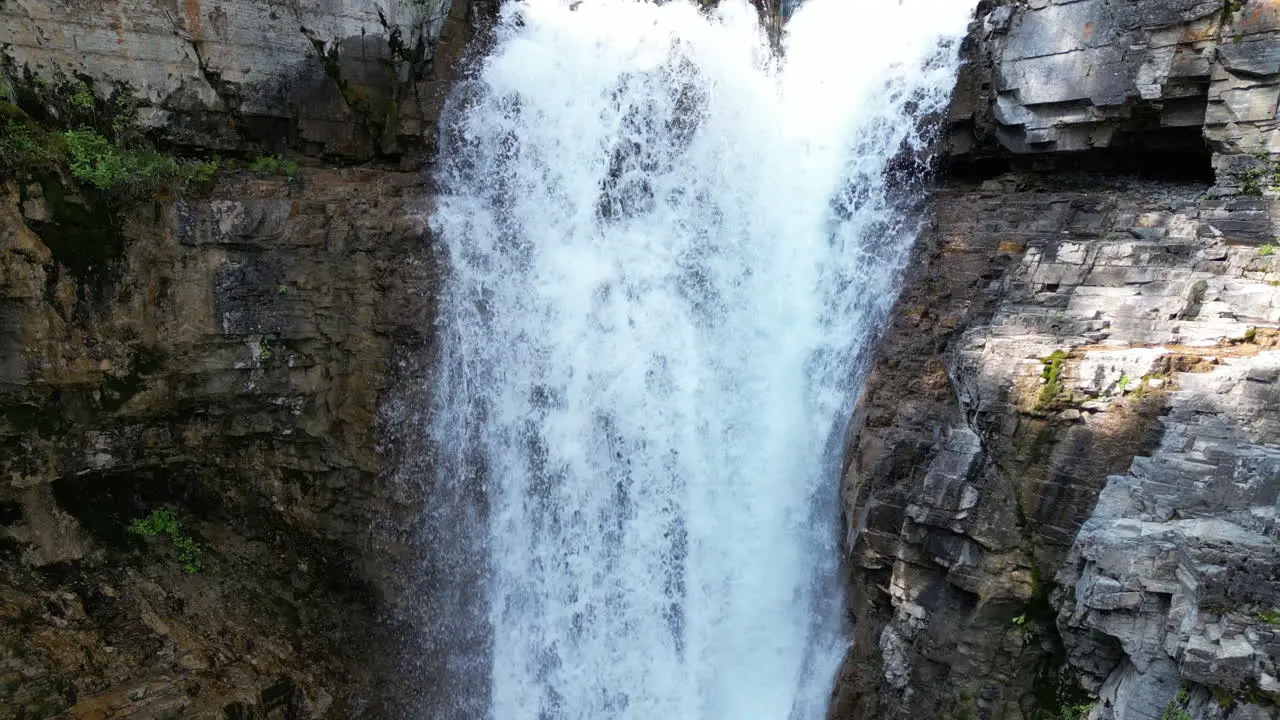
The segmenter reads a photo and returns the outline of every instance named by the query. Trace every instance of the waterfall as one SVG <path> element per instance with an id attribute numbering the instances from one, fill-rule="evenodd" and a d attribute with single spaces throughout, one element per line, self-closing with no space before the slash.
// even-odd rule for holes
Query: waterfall
<path id="1" fill-rule="evenodd" d="M 444 599 L 430 605 L 431 651 L 445 657 L 429 717 L 552 720 L 795 720 L 823 718 L 836 665 L 846 648 L 838 567 L 838 477 L 843 432 L 860 384 L 860 367 L 893 298 L 915 223 L 903 209 L 921 190 L 915 179 L 929 143 L 928 121 L 946 107 L 971 6 L 966 0 L 810 0 L 794 11 L 776 56 L 748 4 L 729 1 L 708 12 L 685 2 L 530 0 L 504 5 L 491 52 L 455 92 L 445 121 L 433 231 L 448 256 L 439 317 L 440 354 L 432 407 L 432 581 Z"/>

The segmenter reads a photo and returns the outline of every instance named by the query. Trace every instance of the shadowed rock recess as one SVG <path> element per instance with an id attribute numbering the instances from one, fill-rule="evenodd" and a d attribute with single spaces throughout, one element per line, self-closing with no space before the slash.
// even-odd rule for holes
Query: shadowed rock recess
<path id="1" fill-rule="evenodd" d="M 0 720 L 53 717 L 403 718 L 433 689 L 433 657 L 415 658 L 412 601 L 432 588 L 415 561 L 427 470 L 399 462 L 417 444 L 426 389 L 409 386 L 429 369 L 438 259 L 425 229 L 437 124 L 451 75 L 492 3 L 116 2 L 0 1 L 4 138 L 0 170 Z M 1280 717 L 1280 237 L 1280 4 L 1272 0 L 1024 0 L 979 5 L 946 127 L 944 167 L 926 201 L 926 225 L 850 428 L 843 490 L 852 648 L 836 683 L 833 719 L 1274 720 Z M 146 148 L 178 163 L 219 160 L 199 182 L 168 177 L 128 193 L 81 178 L 61 133 L 86 126 L 132 151 Z M 19 147 L 15 127 L 42 142 Z"/>

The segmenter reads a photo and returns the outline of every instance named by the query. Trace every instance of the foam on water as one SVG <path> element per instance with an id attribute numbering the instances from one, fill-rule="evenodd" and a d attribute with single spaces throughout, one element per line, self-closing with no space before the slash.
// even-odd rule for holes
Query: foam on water
<path id="1" fill-rule="evenodd" d="M 925 118 L 945 107 L 955 75 L 957 46 L 972 10 L 968 0 L 808 0 L 790 19 L 779 60 L 746 3 L 728 2 L 709 15 L 684 2 L 526 0 L 505 5 L 493 50 L 455 95 L 442 152 L 441 196 L 431 224 L 449 256 L 440 309 L 441 351 L 433 412 L 436 484 L 470 508 L 471 525 L 433 529 L 435 541 L 467 544 L 479 588 L 481 643 L 436 642 L 459 674 L 485 668 L 484 701 L 437 699 L 432 717 L 471 716 L 477 706 L 494 719 L 778 720 L 823 717 L 835 667 L 848 644 L 841 632 L 837 497 L 841 436 L 860 384 L 860 365 L 889 306 L 914 226 L 902 208 L 915 192 L 912 157 L 925 147 Z"/>

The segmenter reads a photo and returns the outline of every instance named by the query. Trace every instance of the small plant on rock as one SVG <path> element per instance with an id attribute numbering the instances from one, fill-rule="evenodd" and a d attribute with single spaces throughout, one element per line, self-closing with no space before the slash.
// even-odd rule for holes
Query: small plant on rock
<path id="1" fill-rule="evenodd" d="M 61 135 L 66 144 L 71 172 L 78 180 L 101 190 L 144 186 L 166 177 L 178 174 L 179 167 L 176 159 L 148 150 L 128 149 L 117 145 L 91 129 L 68 130 Z"/>
<path id="2" fill-rule="evenodd" d="M 1243 173 L 1240 189 L 1240 194 L 1248 196 L 1258 196 L 1262 195 L 1262 189 L 1259 181 L 1263 173 L 1258 168 L 1251 168 Z"/>
<path id="3" fill-rule="evenodd" d="M 1266 243 L 1258 248 L 1257 254 L 1264 257 L 1273 255 L 1275 251 L 1275 246 L 1271 243 Z"/>
<path id="4" fill-rule="evenodd" d="M 90 113 L 94 111 L 96 106 L 96 99 L 93 92 L 83 80 L 79 80 L 72 90 L 70 101 L 72 105 L 79 109 Z"/>
<path id="5" fill-rule="evenodd" d="M 177 514 L 170 510 L 153 510 L 149 515 L 133 520 L 128 527 L 129 532 L 146 537 L 167 537 L 174 548 L 178 550 L 180 563 L 186 573 L 196 573 L 203 569 L 203 559 L 204 547 L 193 538 L 183 533 Z"/>
<path id="6" fill-rule="evenodd" d="M 1091 702 L 1083 704 L 1064 707 L 1061 709 L 1058 720 L 1085 720 L 1092 711 L 1096 703 Z"/>
<path id="7" fill-rule="evenodd" d="M 250 171 L 266 174 L 280 174 L 292 178 L 296 176 L 299 167 L 295 161 L 285 159 L 280 155 L 271 156 L 266 155 L 255 158 L 250 165 Z"/>
<path id="8" fill-rule="evenodd" d="M 216 158 L 206 161 L 194 161 L 186 165 L 184 174 L 189 182 L 193 184 L 205 184 L 211 181 L 219 168 L 221 162 Z"/>

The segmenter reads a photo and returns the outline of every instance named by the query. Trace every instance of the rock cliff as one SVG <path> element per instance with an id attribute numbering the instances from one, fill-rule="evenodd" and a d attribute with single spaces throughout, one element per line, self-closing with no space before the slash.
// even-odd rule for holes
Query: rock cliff
<path id="1" fill-rule="evenodd" d="M 431 356 L 434 263 L 422 229 L 432 196 L 424 178 L 447 83 L 488 3 L 113 2 L 9 0 L 0 4 L 4 125 L 0 221 L 0 717 L 402 717 L 440 675 L 430 659 L 401 657 L 408 627 L 398 605 L 419 590 L 402 570 L 414 549 L 424 487 L 391 472 L 414 427 L 383 401 L 388 388 L 420 376 Z M 841 674 L 833 715 L 842 718 L 1260 719 L 1280 717 L 1280 529 L 1280 259 L 1280 5 L 1273 0 L 1028 0 L 981 4 L 965 49 L 968 59 L 946 122 L 947 163 L 926 205 L 927 225 L 851 426 L 844 489 L 853 649 Z M 58 136 L 85 124 L 119 146 L 216 163 L 201 182 L 161 181 L 122 206 L 80 175 Z M 15 144 L 18 137 L 52 140 L 48 154 Z"/>
<path id="2" fill-rule="evenodd" d="M 949 113 L 946 172 L 928 200 L 926 228 L 852 425 L 844 487 L 855 646 L 842 672 L 835 715 L 852 718 L 1280 718 L 1280 530 L 1276 522 L 1280 475 L 1280 324 L 1280 132 L 1280 4 L 1273 2 L 1032 0 L 1023 3 L 980 6 L 965 50 L 969 57 Z"/>
<path id="3" fill-rule="evenodd" d="M 426 168 L 446 85 L 471 36 L 479 5 L 354 2 L 323 6 L 283 2 L 91 3 L 13 0 L 0 4 L 0 46 L 3 50 L 0 204 L 0 718 L 263 717 L 405 717 L 424 665 L 402 654 L 406 626 L 398 611 L 412 591 L 402 564 L 412 557 L 420 489 L 390 474 L 399 426 L 379 411 L 385 390 L 417 370 L 405 358 L 430 358 L 435 267 L 423 228 L 432 203 Z M 144 188 L 129 187 L 115 167 L 156 178 Z M 196 168 L 201 178 L 181 177 L 175 168 Z"/>

